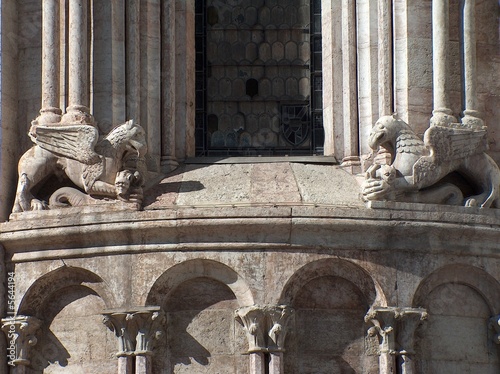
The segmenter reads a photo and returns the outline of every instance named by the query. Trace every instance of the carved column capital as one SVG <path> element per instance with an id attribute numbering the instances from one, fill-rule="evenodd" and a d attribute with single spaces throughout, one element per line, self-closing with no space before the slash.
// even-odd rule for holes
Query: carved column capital
<path id="1" fill-rule="evenodd" d="M 154 311 L 146 311 L 148 312 L 141 311 L 134 314 L 133 317 L 136 321 L 139 328 L 137 334 L 135 355 L 151 355 L 155 346 L 159 340 L 165 336 L 164 327 L 166 323 L 166 317 L 163 311 L 159 310 Z"/>
<path id="2" fill-rule="evenodd" d="M 494 332 L 493 340 L 495 344 L 500 344 L 500 315 L 496 315 L 496 316 L 491 317 L 489 321 L 489 326 Z"/>
<path id="3" fill-rule="evenodd" d="M 266 314 L 264 308 L 257 306 L 249 306 L 238 308 L 235 312 L 235 319 L 242 324 L 245 329 L 249 345 L 248 353 L 268 351 L 265 341 L 264 336 L 266 325 Z"/>
<path id="4" fill-rule="evenodd" d="M 8 352 L 9 363 L 15 365 L 22 365 L 26 366 L 30 365 L 29 353 L 32 346 L 36 345 L 37 341 L 35 335 L 42 323 L 39 319 L 29 316 L 16 316 L 2 319 L 2 329 L 7 338 Z"/>
<path id="5" fill-rule="evenodd" d="M 404 355 L 413 354 L 413 347 L 414 343 L 413 338 L 415 330 L 423 321 L 427 319 L 428 315 L 426 310 L 421 308 L 399 307 L 378 307 L 370 309 L 365 318 L 365 322 L 371 322 L 374 326 L 368 330 L 368 334 L 372 336 L 379 335 L 381 340 L 380 345 L 381 352 L 387 352 L 397 355 Z M 399 347 L 396 346 L 396 340 L 399 344 Z"/>
<path id="6" fill-rule="evenodd" d="M 270 321 L 270 327 L 268 330 L 268 351 L 283 352 L 284 350 L 284 343 L 288 330 L 288 325 L 291 318 L 294 315 L 295 311 L 292 307 L 282 305 L 278 306 L 273 306 L 266 308 Z"/>
<path id="7" fill-rule="evenodd" d="M 397 308 L 387 307 L 380 307 L 378 308 L 370 309 L 365 318 L 365 322 L 369 322 L 374 325 L 368 329 L 368 336 L 379 336 L 380 349 L 379 353 L 383 353 L 396 354 L 395 337 L 396 320 L 398 315 Z"/>
<path id="8" fill-rule="evenodd" d="M 398 319 L 400 322 L 400 327 L 398 333 L 398 340 L 400 345 L 399 352 L 400 355 L 405 355 L 405 356 L 414 354 L 414 334 L 417 328 L 417 327 L 421 325 L 423 321 L 427 320 L 428 316 L 426 309 L 420 308 L 401 308 L 399 314 Z"/>
<path id="9" fill-rule="evenodd" d="M 294 313 L 293 308 L 284 305 L 276 306 L 259 306 L 255 305 L 240 308 L 235 311 L 235 319 L 242 324 L 246 331 L 249 344 L 249 353 L 256 352 L 283 352 L 285 339 L 288 329 L 290 318 Z"/>
<path id="10" fill-rule="evenodd" d="M 154 347 L 158 340 L 165 335 L 163 327 L 166 321 L 166 317 L 159 307 L 145 307 L 123 311 L 117 310 L 103 312 L 103 323 L 112 331 L 113 331 L 118 339 L 118 351 L 116 355 L 119 357 L 125 356 L 142 355 L 152 355 Z"/>

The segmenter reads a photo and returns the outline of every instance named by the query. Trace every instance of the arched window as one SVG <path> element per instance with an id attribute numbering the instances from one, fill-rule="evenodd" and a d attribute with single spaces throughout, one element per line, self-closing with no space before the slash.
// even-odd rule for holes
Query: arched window
<path id="1" fill-rule="evenodd" d="M 307 155 L 323 153 L 322 89 L 321 0 L 292 0 L 285 3 L 267 0 L 235 2 L 224 2 L 216 0 L 196 1 L 195 15 L 196 71 L 196 156 L 255 155 Z M 212 118 L 218 119 L 215 127 Z"/>

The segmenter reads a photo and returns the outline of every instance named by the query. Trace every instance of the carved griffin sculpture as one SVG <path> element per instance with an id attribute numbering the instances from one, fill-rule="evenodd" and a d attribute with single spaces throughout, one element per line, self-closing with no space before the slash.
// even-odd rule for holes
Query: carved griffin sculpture
<path id="1" fill-rule="evenodd" d="M 432 126 L 425 132 L 423 141 L 413 132 L 409 125 L 395 116 L 384 116 L 377 121 L 370 134 L 369 146 L 376 151 L 381 145 L 392 154 L 392 164 L 383 166 L 375 164 L 368 168 L 362 190 L 364 200 L 391 200 L 413 202 L 453 204 L 471 206 L 500 208 L 500 168 L 485 152 L 487 148 L 485 128 L 472 128 L 459 124 L 437 125 Z M 444 178 L 454 172 L 460 174 L 472 187 L 473 193 L 464 197 L 461 189 L 455 183 L 443 182 Z"/>
<path id="2" fill-rule="evenodd" d="M 118 126 L 100 140 L 98 130 L 90 125 L 78 125 L 32 126 L 29 134 L 35 145 L 22 156 L 18 165 L 19 178 L 13 212 L 46 209 L 51 207 L 35 196 L 38 189 L 50 176 L 66 176 L 78 189 L 71 187 L 63 187 L 56 191 L 49 200 L 56 206 L 67 205 L 86 205 L 93 201 L 92 196 L 103 198 L 126 200 L 132 196 L 136 201 L 142 199 L 142 187 L 146 170 L 144 157 L 147 151 L 147 147 L 144 129 L 132 121 Z"/>

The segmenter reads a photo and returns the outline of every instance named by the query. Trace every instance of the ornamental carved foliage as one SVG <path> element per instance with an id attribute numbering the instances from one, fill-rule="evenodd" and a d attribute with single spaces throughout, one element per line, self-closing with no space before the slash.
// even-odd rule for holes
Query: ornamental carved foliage
<path id="1" fill-rule="evenodd" d="M 257 352 L 280 352 L 284 351 L 284 344 L 287 333 L 289 329 L 290 320 L 295 311 L 290 307 L 284 305 L 274 306 L 262 306 L 252 305 L 254 306 L 241 307 L 235 311 L 235 318 L 245 329 L 249 346 L 248 353 Z"/>
<path id="2" fill-rule="evenodd" d="M 394 115 L 381 117 L 374 126 L 369 136 L 369 146 L 375 151 L 382 147 L 392 154 L 392 162 L 388 165 L 374 164 L 368 168 L 362 190 L 364 201 L 378 200 L 456 205 L 486 208 L 500 208 L 500 168 L 487 154 L 486 127 L 472 127 L 461 124 L 450 123 L 430 126 L 425 133 L 423 140 L 418 137 L 408 124 Z"/>
<path id="3" fill-rule="evenodd" d="M 52 209 L 70 206 L 79 206 L 114 203 L 118 202 L 129 203 L 134 207 L 142 203 L 142 189 L 144 185 L 147 169 L 145 165 L 145 155 L 147 151 L 145 132 L 143 128 L 132 121 L 128 121 L 116 127 L 107 135 L 100 137 L 96 128 L 90 125 L 32 125 L 29 135 L 34 144 L 21 158 L 18 165 L 19 176 L 13 213 L 35 210 Z"/>

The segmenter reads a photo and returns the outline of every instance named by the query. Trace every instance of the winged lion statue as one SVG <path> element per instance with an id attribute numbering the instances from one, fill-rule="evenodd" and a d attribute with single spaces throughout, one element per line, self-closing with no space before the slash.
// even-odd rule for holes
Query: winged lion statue
<path id="1" fill-rule="evenodd" d="M 367 171 L 362 191 L 364 200 L 389 200 L 413 202 L 452 204 L 487 208 L 492 207 L 500 208 L 500 169 L 493 159 L 484 152 L 487 150 L 486 127 L 474 128 L 461 124 L 434 125 L 427 129 L 422 140 L 407 124 L 396 116 L 382 116 L 374 125 L 369 137 L 369 146 L 375 150 L 382 146 L 392 154 L 392 161 L 390 165 L 372 165 Z M 456 172 L 470 185 L 471 194 L 463 193 L 464 188 L 459 188 L 457 184 L 445 182 L 446 177 Z"/>
<path id="2" fill-rule="evenodd" d="M 13 213 L 18 212 L 45 209 L 49 208 L 46 202 L 35 196 L 40 186 L 51 176 L 66 176 L 78 189 L 70 187 L 64 187 L 54 193 L 60 202 L 62 195 L 88 194 L 87 199 L 79 199 L 80 202 L 89 202 L 90 196 L 123 200 L 124 193 L 123 186 L 133 190 L 136 196 L 141 195 L 146 171 L 145 156 L 147 149 L 145 130 L 131 120 L 116 127 L 108 134 L 101 139 L 95 127 L 88 125 L 56 125 L 52 126 L 32 125 L 29 135 L 34 144 L 30 149 L 23 154 L 18 164 L 19 179 L 13 209 Z M 67 202 L 72 198 L 66 197 Z M 55 197 L 49 200 L 54 201 Z"/>

